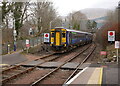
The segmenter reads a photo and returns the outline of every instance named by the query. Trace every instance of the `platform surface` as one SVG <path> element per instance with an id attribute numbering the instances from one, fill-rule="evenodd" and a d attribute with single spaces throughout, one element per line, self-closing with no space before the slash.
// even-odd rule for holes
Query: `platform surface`
<path id="1" fill-rule="evenodd" d="M 6 64 L 11 65 L 17 64 L 22 62 L 27 61 L 27 58 L 19 52 L 14 53 L 5 55 L 2 56 L 2 64 Z"/>
<path id="2" fill-rule="evenodd" d="M 84 69 L 75 76 L 69 81 L 65 84 L 97 84 L 102 83 L 100 82 L 102 77 L 100 77 L 101 75 L 101 69 L 103 68 L 89 68 L 87 67 Z"/>
<path id="3" fill-rule="evenodd" d="M 92 84 L 93 85 L 103 85 L 112 86 L 110 85 L 115 86 L 120 86 L 119 76 L 118 72 L 119 74 L 119 70 L 117 69 L 119 69 L 117 64 L 113 63 L 108 63 L 110 64 L 92 64 L 87 67 L 84 68 L 83 66 L 84 69 L 77 74 L 66 83 L 68 86 L 74 86 L 75 84 L 79 86 L 80 85 L 86 85 L 84 86 Z M 86 64 L 82 65 L 85 66 L 85 65 Z"/>

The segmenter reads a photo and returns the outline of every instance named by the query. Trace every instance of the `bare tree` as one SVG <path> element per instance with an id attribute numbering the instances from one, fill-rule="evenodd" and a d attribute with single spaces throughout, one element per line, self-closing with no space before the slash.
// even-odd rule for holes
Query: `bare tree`
<path id="1" fill-rule="evenodd" d="M 56 16 L 56 12 L 54 8 L 53 7 L 52 2 L 51 2 L 45 1 L 47 2 L 39 2 L 31 4 L 35 6 L 33 6 L 33 11 L 32 12 L 35 16 L 32 17 L 32 19 L 35 25 L 37 26 L 39 33 L 41 33 L 47 30 L 49 30 L 50 25 L 50 21 L 54 20 Z"/>
<path id="2" fill-rule="evenodd" d="M 57 17 L 53 20 L 51 22 L 51 28 L 57 27 L 61 27 L 62 25 L 62 18 L 59 16 Z"/>
<path id="3" fill-rule="evenodd" d="M 20 28 L 22 27 L 23 23 L 23 22 L 28 16 L 25 17 L 25 14 L 27 10 L 27 8 L 29 5 L 29 3 L 27 2 L 22 3 L 24 2 L 13 2 L 11 6 L 12 6 L 11 11 L 13 12 L 13 16 L 15 23 L 15 28 L 17 32 L 17 35 L 19 35 Z"/>

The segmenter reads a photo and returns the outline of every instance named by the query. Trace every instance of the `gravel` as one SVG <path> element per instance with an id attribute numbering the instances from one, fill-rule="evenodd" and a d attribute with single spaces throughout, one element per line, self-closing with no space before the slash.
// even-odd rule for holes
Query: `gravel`
<path id="1" fill-rule="evenodd" d="M 65 81 L 70 75 L 73 71 L 74 70 L 58 70 L 57 72 L 52 74 L 52 75 L 49 76 L 49 78 L 47 78 L 38 84 L 63 84 Z"/>
<path id="2" fill-rule="evenodd" d="M 39 79 L 41 77 L 47 73 L 51 71 L 52 70 L 43 69 L 45 70 L 41 69 L 36 69 L 30 73 L 26 74 L 25 74 L 19 78 L 7 84 L 30 84 L 35 81 Z"/>

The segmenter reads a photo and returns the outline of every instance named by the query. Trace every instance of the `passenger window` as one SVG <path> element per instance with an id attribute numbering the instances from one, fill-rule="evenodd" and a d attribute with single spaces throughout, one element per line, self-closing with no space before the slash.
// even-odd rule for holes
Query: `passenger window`
<path id="1" fill-rule="evenodd" d="M 65 33 L 62 33 L 62 37 L 65 38 Z"/>
<path id="2" fill-rule="evenodd" d="M 55 35 L 56 34 L 52 33 L 51 36 L 54 37 Z"/>

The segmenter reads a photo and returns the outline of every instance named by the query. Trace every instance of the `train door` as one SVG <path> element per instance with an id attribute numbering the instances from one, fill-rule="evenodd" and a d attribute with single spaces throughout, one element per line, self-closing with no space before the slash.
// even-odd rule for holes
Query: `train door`
<path id="1" fill-rule="evenodd" d="M 61 36 L 60 38 L 60 32 L 56 31 L 56 37 L 55 38 L 56 42 L 55 42 L 58 47 L 60 44 L 60 40 Z"/>
<path id="2" fill-rule="evenodd" d="M 55 32 L 53 31 L 51 31 L 51 44 L 55 44 L 54 43 Z"/>

